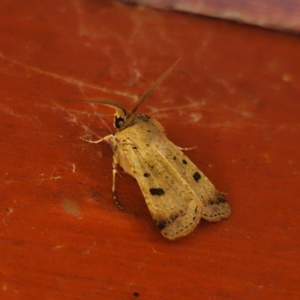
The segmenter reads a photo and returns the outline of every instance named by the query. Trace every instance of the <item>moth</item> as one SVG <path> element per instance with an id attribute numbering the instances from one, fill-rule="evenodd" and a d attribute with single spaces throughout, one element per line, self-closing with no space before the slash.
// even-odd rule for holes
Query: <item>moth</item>
<path id="1" fill-rule="evenodd" d="M 174 240 L 187 235 L 192 232 L 199 223 L 201 218 L 210 221 L 216 222 L 224 218 L 228 218 L 231 213 L 231 209 L 225 198 L 224 194 L 218 191 L 210 181 L 181 150 L 186 150 L 175 145 L 166 137 L 164 128 L 158 121 L 144 114 L 137 114 L 136 111 L 143 102 L 152 92 L 171 72 L 178 61 L 165 72 L 149 89 L 136 104 L 131 111 L 127 111 L 121 103 L 108 99 L 98 99 L 87 102 L 102 104 L 115 109 L 114 122 L 116 132 L 96 141 L 87 141 L 93 143 L 107 142 L 111 145 L 113 152 L 112 175 L 112 192 L 115 203 L 122 209 L 117 200 L 115 189 L 115 180 L 118 164 L 122 167 L 124 171 L 134 177 L 138 183 L 142 192 L 151 215 L 163 236 L 170 240 Z"/>

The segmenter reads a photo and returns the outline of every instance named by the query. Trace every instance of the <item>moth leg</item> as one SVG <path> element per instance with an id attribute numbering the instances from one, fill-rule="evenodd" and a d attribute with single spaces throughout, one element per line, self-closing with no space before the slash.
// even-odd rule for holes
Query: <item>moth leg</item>
<path id="1" fill-rule="evenodd" d="M 124 210 L 122 206 L 120 204 L 117 199 L 115 187 L 115 180 L 117 172 L 117 167 L 118 161 L 116 155 L 113 155 L 112 168 L 112 193 L 114 201 L 116 205 L 120 210 Z"/>
<path id="2" fill-rule="evenodd" d="M 102 138 L 103 139 L 95 140 L 88 140 L 81 137 L 79 138 L 82 140 L 89 143 L 97 144 L 103 142 L 101 141 L 106 141 L 106 142 L 110 140 L 111 139 L 113 135 L 108 135 Z"/>
<path id="3" fill-rule="evenodd" d="M 176 146 L 179 150 L 183 151 L 187 151 L 194 150 L 197 148 L 196 146 L 192 147 L 187 147 L 181 148 L 183 147 Z"/>

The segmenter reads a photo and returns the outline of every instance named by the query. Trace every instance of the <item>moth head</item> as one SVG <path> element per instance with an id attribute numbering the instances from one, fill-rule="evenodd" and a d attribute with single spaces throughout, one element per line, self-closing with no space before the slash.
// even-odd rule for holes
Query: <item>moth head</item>
<path id="1" fill-rule="evenodd" d="M 124 116 L 120 116 L 116 114 L 114 116 L 114 124 L 115 128 L 119 129 L 123 126 L 125 122 L 125 118 Z"/>
<path id="2" fill-rule="evenodd" d="M 100 104 L 115 109 L 114 120 L 114 124 L 115 128 L 120 129 L 124 124 L 127 118 L 128 113 L 127 113 L 126 109 L 123 104 L 120 103 L 116 101 L 109 99 L 96 99 L 92 102 L 95 103 Z"/>
<path id="3" fill-rule="evenodd" d="M 116 101 L 109 99 L 102 98 L 100 99 L 94 99 L 84 100 L 84 102 L 86 102 L 98 104 L 102 105 L 115 109 L 114 120 L 114 125 L 116 128 L 120 128 L 124 123 L 128 114 L 124 105 Z"/>

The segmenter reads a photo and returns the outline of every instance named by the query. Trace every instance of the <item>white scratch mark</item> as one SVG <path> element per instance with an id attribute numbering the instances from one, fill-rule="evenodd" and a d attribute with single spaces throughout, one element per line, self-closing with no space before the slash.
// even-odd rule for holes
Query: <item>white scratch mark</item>
<path id="1" fill-rule="evenodd" d="M 97 154 L 99 158 L 102 158 L 103 157 L 102 152 L 103 151 L 98 151 Z"/>
<path id="2" fill-rule="evenodd" d="M 141 74 L 139 70 L 135 68 L 134 69 L 133 71 L 137 81 L 139 78 L 141 78 L 142 75 Z"/>
<path id="3" fill-rule="evenodd" d="M 81 126 L 88 134 L 89 135 L 97 136 L 99 139 L 99 135 L 95 132 L 86 124 L 79 120 L 77 117 L 81 115 L 90 117 L 92 120 L 97 117 L 104 126 L 106 128 L 111 132 L 112 132 L 111 128 L 103 118 L 108 116 L 106 115 L 100 114 L 96 112 L 92 114 L 88 112 L 84 111 L 75 110 L 67 109 L 60 105 L 52 101 L 53 105 L 54 106 L 44 105 L 39 105 L 41 104 L 35 105 L 42 108 L 46 108 L 54 110 L 58 110 L 63 112 L 68 115 L 66 119 L 71 123 Z M 96 108 L 95 104 L 87 103 L 90 105 L 95 108 Z"/>
<path id="4" fill-rule="evenodd" d="M 54 180 L 55 181 L 63 178 L 60 176 L 52 176 L 51 175 L 50 180 Z"/>
<path id="5" fill-rule="evenodd" d="M 234 108 L 223 105 L 222 108 L 235 113 L 242 116 L 247 119 L 252 119 L 253 116 L 254 115 L 249 112 L 244 110 L 238 109 L 234 109 Z"/>
<path id="6" fill-rule="evenodd" d="M 76 168 L 75 164 L 71 164 L 72 168 L 71 172 L 72 171 L 74 174 L 76 172 Z"/>
<path id="7" fill-rule="evenodd" d="M 39 118 L 40 117 L 34 116 L 28 117 L 30 116 L 23 115 L 13 110 L 12 108 L 5 105 L 1 103 L 0 110 L 1 110 L 5 113 L 16 118 L 21 120 L 25 122 L 29 122 L 37 125 L 38 128 L 41 128 L 43 125 Z"/>
<path id="8" fill-rule="evenodd" d="M 154 247 L 151 247 L 151 248 L 154 253 L 158 253 L 159 252 L 155 250 Z"/>
<path id="9" fill-rule="evenodd" d="M 61 249 L 66 247 L 66 245 L 58 245 L 54 247 L 53 246 L 52 250 L 56 250 Z"/>
<path id="10" fill-rule="evenodd" d="M 3 53 L 0 52 L 0 58 L 3 58 L 2 59 L 23 67 L 24 69 L 28 71 L 29 70 L 33 72 L 54 78 L 70 84 L 74 85 L 79 88 L 80 91 L 82 91 L 82 87 L 98 90 L 105 93 L 121 96 L 133 99 L 135 100 L 136 96 L 126 92 L 115 90 L 116 89 L 113 90 L 93 84 L 90 84 L 74 78 L 61 75 L 51 72 L 43 70 L 40 69 L 32 66 L 27 65 L 18 61 L 17 60 L 6 57 Z"/>
<path id="11" fill-rule="evenodd" d="M 193 113 L 189 114 L 190 121 L 189 119 L 186 123 L 186 124 L 191 123 L 198 123 L 202 118 L 202 114 L 200 113 L 196 114 L 198 113 Z"/>

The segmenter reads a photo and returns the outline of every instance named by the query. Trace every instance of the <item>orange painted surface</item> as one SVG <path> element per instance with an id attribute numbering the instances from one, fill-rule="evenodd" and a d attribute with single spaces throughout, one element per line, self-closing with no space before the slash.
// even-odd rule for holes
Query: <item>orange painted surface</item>
<path id="1" fill-rule="evenodd" d="M 270 299 L 300 299 L 299 271 L 300 150 L 300 37 L 184 14 L 160 11 L 104 1 L 14 1 L 2 1 L 0 8 L 0 125 L 1 192 L 0 205 L 0 299 Z M 101 138 L 112 130 L 112 110 L 73 100 L 100 97 L 114 98 L 130 108 L 138 97 L 181 56 L 181 61 L 171 75 L 151 96 L 139 110 L 156 118 L 165 126 L 168 136 L 174 143 L 183 147 L 198 146 L 187 154 L 221 191 L 225 191 L 232 210 L 232 217 L 217 224 L 201 222 L 199 227 L 187 237 L 171 243 L 161 236 L 149 214 L 141 193 L 134 179 L 121 172 L 117 179 L 117 190 L 124 213 L 114 205 L 111 195 L 111 172 L 112 152 L 108 144 L 93 145 L 83 142 L 80 137 Z"/>

